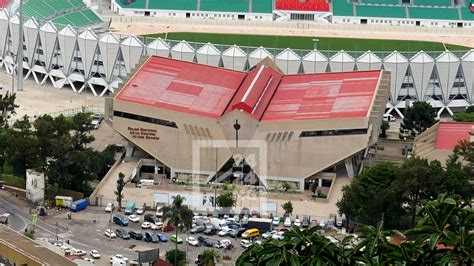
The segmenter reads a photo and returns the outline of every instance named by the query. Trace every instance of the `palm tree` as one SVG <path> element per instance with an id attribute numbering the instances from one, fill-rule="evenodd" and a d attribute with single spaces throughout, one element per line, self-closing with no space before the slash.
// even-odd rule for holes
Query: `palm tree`
<path id="1" fill-rule="evenodd" d="M 198 264 L 200 265 L 207 266 L 213 266 L 217 263 L 215 262 L 219 262 L 221 257 L 220 253 L 216 250 L 212 249 L 207 249 L 203 251 L 203 252 L 200 256 Z"/>
<path id="2" fill-rule="evenodd" d="M 187 206 L 183 204 L 185 198 L 178 194 L 173 201 L 171 205 L 164 206 L 161 210 L 163 214 L 163 221 L 168 219 L 167 226 L 174 226 L 176 231 L 176 239 L 178 236 L 178 228 L 189 230 L 192 226 L 192 222 L 193 214 L 192 210 Z M 174 265 L 177 266 L 177 260 L 178 240 L 175 243 L 175 261 Z"/>

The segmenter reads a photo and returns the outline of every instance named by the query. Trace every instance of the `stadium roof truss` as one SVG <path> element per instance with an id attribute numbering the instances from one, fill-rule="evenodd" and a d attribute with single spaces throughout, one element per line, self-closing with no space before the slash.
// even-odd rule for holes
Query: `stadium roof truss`
<path id="1" fill-rule="evenodd" d="M 474 101 L 474 50 L 459 52 L 442 51 L 438 52 L 430 52 L 420 51 L 416 54 L 394 51 L 388 54 L 379 52 L 330 51 L 314 50 L 275 49 L 262 47 L 245 47 L 234 45 L 230 46 L 207 43 L 200 43 L 136 37 L 132 36 L 119 37 L 113 33 L 106 33 L 98 35 L 91 30 L 79 32 L 68 25 L 60 30 L 52 23 L 41 24 L 30 18 L 24 25 L 24 36 L 25 58 L 23 65 L 36 82 L 42 84 L 49 80 L 55 88 L 61 88 L 68 85 L 76 92 L 81 92 L 88 88 L 95 95 L 102 96 L 109 92 L 113 92 L 139 62 L 141 56 L 156 55 L 192 62 L 201 63 L 241 71 L 247 70 L 266 58 L 274 61 L 285 74 L 317 73 L 383 69 L 391 72 L 389 112 L 405 108 L 407 99 L 424 101 L 428 100 L 436 106 L 451 112 L 450 108 L 470 106 Z M 0 66 L 10 73 L 15 66 L 14 62 L 18 43 L 18 16 L 11 16 L 5 10 L 0 13 Z"/>

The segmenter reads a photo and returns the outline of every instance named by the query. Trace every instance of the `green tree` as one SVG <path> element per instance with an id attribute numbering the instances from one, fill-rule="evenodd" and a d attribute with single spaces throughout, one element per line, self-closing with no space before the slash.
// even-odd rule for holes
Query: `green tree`
<path id="1" fill-rule="evenodd" d="M 420 208 L 421 201 L 424 199 L 436 198 L 438 189 L 441 186 L 442 180 L 443 169 L 439 161 L 433 161 L 429 163 L 428 160 L 414 156 L 404 163 L 400 168 L 397 175 L 397 180 L 393 182 L 392 186 L 393 192 L 397 195 L 401 195 L 402 203 L 408 209 L 411 214 L 411 227 L 415 227 L 416 211 L 419 206 Z"/>
<path id="2" fill-rule="evenodd" d="M 291 215 L 293 212 L 293 205 L 291 201 L 287 201 L 289 202 L 286 202 L 281 206 L 284 211 L 285 211 L 285 215 Z"/>
<path id="3" fill-rule="evenodd" d="M 220 252 L 214 249 L 206 249 L 200 254 L 198 264 L 200 266 L 212 266 L 216 265 L 216 263 L 220 261 L 221 257 Z"/>
<path id="4" fill-rule="evenodd" d="M 182 266 L 187 265 L 186 260 L 186 252 L 181 250 L 175 249 L 174 249 L 166 252 L 165 257 L 166 260 L 176 266 Z"/>
<path id="5" fill-rule="evenodd" d="M 219 207 L 226 208 L 235 207 L 236 205 L 237 199 L 235 195 L 231 192 L 226 192 L 221 194 L 217 197 L 216 202 Z"/>
<path id="6" fill-rule="evenodd" d="M 37 152 L 37 146 L 36 139 L 34 133 L 31 129 L 31 124 L 29 120 L 29 117 L 25 115 L 22 119 L 18 120 L 14 123 L 12 127 L 7 133 L 7 140 L 8 144 L 5 151 L 6 156 L 13 169 L 13 173 L 15 176 L 26 177 L 26 169 L 33 168 L 38 160 Z"/>
<path id="7" fill-rule="evenodd" d="M 0 95 L 0 113 L 1 111 L 0 120 L 0 128 L 3 129 L 8 128 L 8 121 L 11 117 L 11 116 L 16 114 L 16 113 L 15 109 L 19 107 L 19 106 L 15 104 L 16 97 L 16 93 L 10 94 L 10 92 L 8 92 L 4 95 Z"/>
<path id="8" fill-rule="evenodd" d="M 436 123 L 437 112 L 435 108 L 432 107 L 429 103 L 425 102 L 418 101 L 414 102 L 412 106 L 406 108 L 402 125 L 401 124 L 402 129 L 406 129 L 410 132 L 413 137 L 421 133 Z"/>
<path id="9" fill-rule="evenodd" d="M 84 149 L 86 146 L 88 144 L 95 140 L 94 136 L 90 135 L 89 133 L 94 127 L 91 122 L 92 120 L 91 113 L 84 112 L 76 114 L 72 118 L 72 128 L 74 132 L 72 139 L 73 149 Z"/>
<path id="10" fill-rule="evenodd" d="M 397 176 L 398 167 L 390 162 L 381 162 L 368 169 L 364 170 L 361 174 L 354 178 L 350 185 L 343 187 L 343 196 L 337 203 L 338 208 L 340 213 L 346 215 L 346 222 L 353 221 L 374 226 L 385 216 L 385 225 L 389 228 L 398 228 L 400 225 L 400 219 L 404 212 L 400 205 L 400 196 L 392 191 L 391 184 L 396 180 Z"/>
<path id="11" fill-rule="evenodd" d="M 172 205 L 167 205 L 162 208 L 163 216 L 163 220 L 168 220 L 167 224 L 170 226 L 174 226 L 176 230 L 175 233 L 176 237 L 178 237 L 178 227 L 184 228 L 187 230 L 192 227 L 192 219 L 194 215 L 191 209 L 187 206 L 183 204 L 185 199 L 185 198 L 178 194 L 173 201 Z M 178 260 L 176 251 L 175 256 L 174 265 L 177 265 Z M 178 245 L 176 240 L 175 245 L 175 250 L 178 251 Z"/>
<path id="12" fill-rule="evenodd" d="M 121 172 L 120 171 L 116 184 L 116 191 L 114 192 L 116 196 L 116 199 L 118 203 L 119 208 L 119 212 L 122 208 L 122 201 L 124 196 L 123 191 L 123 189 L 126 183 L 124 179 L 125 177 L 125 175 Z"/>
<path id="13" fill-rule="evenodd" d="M 455 197 L 450 197 L 445 194 L 440 194 L 436 200 L 424 202 L 418 212 L 422 219 L 419 219 L 417 226 L 413 229 L 406 232 L 407 236 L 417 239 L 420 244 L 423 251 L 421 254 L 424 265 L 435 265 L 433 264 L 444 265 L 452 264 L 459 265 L 472 265 L 474 261 L 474 238 L 472 233 L 474 229 L 474 210 L 469 207 L 469 202 L 464 202 Z"/>
<path id="14" fill-rule="evenodd" d="M 468 106 L 470 107 L 466 108 L 465 112 L 454 113 L 453 120 L 459 122 L 474 122 L 474 106 Z"/>
<path id="15" fill-rule="evenodd" d="M 382 121 L 382 123 L 380 127 L 381 128 L 381 132 L 380 137 L 382 138 L 386 138 L 387 136 L 387 134 L 386 133 L 389 128 L 390 130 L 390 126 L 389 122 L 385 121 Z"/>

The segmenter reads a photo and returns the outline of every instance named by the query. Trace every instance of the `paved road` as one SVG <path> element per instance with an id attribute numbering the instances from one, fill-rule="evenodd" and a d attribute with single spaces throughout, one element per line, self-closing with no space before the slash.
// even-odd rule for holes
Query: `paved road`
<path id="1" fill-rule="evenodd" d="M 36 228 L 43 232 L 51 238 L 55 239 L 56 235 L 56 231 L 63 238 L 69 240 L 70 244 L 74 247 L 80 249 L 88 251 L 92 249 L 96 249 L 97 250 L 104 255 L 122 254 L 128 257 L 128 258 L 135 259 L 137 254 L 123 249 L 117 249 L 109 246 L 103 245 L 89 241 L 80 237 L 73 235 L 73 233 L 59 228 L 57 230 L 56 226 L 46 223 L 38 219 L 37 223 Z M 9 222 L 9 226 L 16 231 L 23 231 L 26 226 L 31 223 L 31 215 L 18 208 L 4 199 L 0 199 L 0 210 L 8 212 L 11 214 Z"/>

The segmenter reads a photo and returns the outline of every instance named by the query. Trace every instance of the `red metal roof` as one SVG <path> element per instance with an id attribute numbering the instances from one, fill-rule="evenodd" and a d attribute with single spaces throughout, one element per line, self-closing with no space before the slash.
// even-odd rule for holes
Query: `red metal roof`
<path id="1" fill-rule="evenodd" d="M 469 132 L 474 129 L 474 123 L 452 122 L 439 122 L 438 129 L 435 146 L 435 150 L 453 150 L 460 140 L 469 140 L 470 138 Z"/>
<path id="2" fill-rule="evenodd" d="M 279 87 L 263 116 L 262 121 L 287 120 L 295 120 L 337 118 L 345 118 L 366 117 L 370 108 L 374 96 L 381 71 L 362 71 L 358 72 L 334 73 L 300 75 L 292 75 L 283 77 Z"/>
<path id="3" fill-rule="evenodd" d="M 328 2 L 325 0 L 277 0 L 275 5 L 277 10 L 287 10 L 302 11 L 325 12 L 329 12 L 330 10 Z"/>
<path id="4" fill-rule="evenodd" d="M 334 118 L 345 118 L 366 117 L 370 109 L 377 86 L 381 71 L 369 71 L 282 76 L 279 72 L 264 64 L 257 66 L 247 73 L 229 70 L 156 56 L 152 56 L 121 90 L 115 99 L 213 118 L 217 118 L 236 109 L 244 111 L 256 120 L 269 121 L 307 120 Z"/>
<path id="5" fill-rule="evenodd" d="M 151 56 L 143 66 L 122 89 L 117 99 L 130 102 L 183 112 L 214 118 L 220 117 L 223 113 L 247 74 L 241 72 L 229 70 L 156 56 Z"/>
<path id="6" fill-rule="evenodd" d="M 275 91 L 278 87 L 278 85 L 282 77 L 282 75 L 270 67 L 261 64 L 249 72 L 243 82 L 229 106 L 226 112 L 229 112 L 235 109 L 240 109 L 245 111 L 255 119 L 260 120 L 264 114 L 265 110 L 273 96 Z"/>

